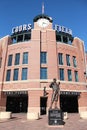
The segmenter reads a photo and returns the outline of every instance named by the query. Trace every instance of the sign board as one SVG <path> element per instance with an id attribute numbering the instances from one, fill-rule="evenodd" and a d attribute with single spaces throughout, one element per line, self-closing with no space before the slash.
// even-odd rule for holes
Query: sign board
<path id="1" fill-rule="evenodd" d="M 57 32 L 62 32 L 66 33 L 70 35 L 72 35 L 72 30 L 63 26 L 57 25 L 54 26 L 54 27 Z"/>
<path id="2" fill-rule="evenodd" d="M 26 31 L 28 31 L 32 29 L 32 28 L 31 24 L 22 24 L 24 25 L 17 26 L 12 28 L 12 34 L 19 33 Z"/>
<path id="3" fill-rule="evenodd" d="M 63 119 L 63 114 L 61 110 L 57 109 L 49 109 L 49 111 L 48 115 L 49 113 L 48 118 L 48 124 L 51 125 L 63 125 L 64 124 Z"/>
<path id="4" fill-rule="evenodd" d="M 25 91 L 4 91 L 4 94 L 7 95 L 18 95 L 27 94 L 29 92 Z"/>
<path id="5" fill-rule="evenodd" d="M 61 91 L 60 94 L 63 95 L 75 95 L 79 96 L 80 94 L 80 92 L 70 91 Z"/>

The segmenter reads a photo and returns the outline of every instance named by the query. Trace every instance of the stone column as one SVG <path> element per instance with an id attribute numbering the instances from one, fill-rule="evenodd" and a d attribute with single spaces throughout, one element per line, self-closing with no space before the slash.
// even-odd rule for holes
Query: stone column
<path id="1" fill-rule="evenodd" d="M 40 93 L 43 93 L 41 91 L 37 90 L 32 90 L 28 92 L 28 108 L 27 119 L 38 119 L 40 114 Z"/>
<path id="2" fill-rule="evenodd" d="M 79 108 L 79 113 L 85 111 L 87 111 L 87 92 L 82 92 L 80 95 L 79 100 L 78 98 Z"/>
<path id="3" fill-rule="evenodd" d="M 87 119 L 87 92 L 83 92 L 83 94 L 82 92 L 79 98 L 79 113 L 81 118 L 86 119 Z"/>
<path id="4" fill-rule="evenodd" d="M 0 111 L 6 111 L 6 97 L 0 90 Z"/>

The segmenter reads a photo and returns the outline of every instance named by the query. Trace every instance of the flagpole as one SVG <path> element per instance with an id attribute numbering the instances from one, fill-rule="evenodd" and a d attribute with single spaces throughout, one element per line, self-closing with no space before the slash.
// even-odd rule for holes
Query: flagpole
<path id="1" fill-rule="evenodd" d="M 44 14 L 44 1 L 42 4 L 42 14 Z"/>

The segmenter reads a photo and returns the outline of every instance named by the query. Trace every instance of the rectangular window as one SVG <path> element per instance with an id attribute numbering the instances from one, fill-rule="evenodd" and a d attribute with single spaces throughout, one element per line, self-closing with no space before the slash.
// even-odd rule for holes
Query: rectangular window
<path id="1" fill-rule="evenodd" d="M 66 60 L 67 66 L 70 66 L 70 55 L 66 54 Z"/>
<path id="2" fill-rule="evenodd" d="M 8 66 L 11 66 L 12 64 L 12 59 L 13 55 L 9 55 L 8 60 Z"/>
<path id="3" fill-rule="evenodd" d="M 28 68 L 22 68 L 22 80 L 27 80 L 27 78 Z"/>
<path id="4" fill-rule="evenodd" d="M 68 76 L 68 81 L 72 81 L 72 74 L 71 70 L 67 70 Z"/>
<path id="5" fill-rule="evenodd" d="M 73 56 L 73 66 L 76 67 L 77 67 L 77 63 L 76 58 L 77 57 Z"/>
<path id="6" fill-rule="evenodd" d="M 27 41 L 31 39 L 31 34 L 25 34 L 24 37 L 24 41 Z"/>
<path id="7" fill-rule="evenodd" d="M 65 36 L 63 36 L 63 41 L 64 43 L 68 43 L 68 38 Z"/>
<path id="8" fill-rule="evenodd" d="M 40 79 L 47 79 L 47 68 L 41 68 L 40 71 Z"/>
<path id="9" fill-rule="evenodd" d="M 24 52 L 23 55 L 23 62 L 21 63 L 25 64 L 28 64 L 28 52 Z"/>
<path id="10" fill-rule="evenodd" d="M 0 67 L 1 69 L 2 62 L 2 58 L 0 58 Z"/>
<path id="11" fill-rule="evenodd" d="M 15 36 L 13 37 L 12 38 L 12 44 L 18 43 L 17 42 L 17 37 Z"/>
<path id="12" fill-rule="evenodd" d="M 61 42 L 62 40 L 61 39 L 61 35 L 56 35 L 56 40 L 57 42 Z"/>
<path id="13" fill-rule="evenodd" d="M 18 80 L 19 69 L 14 69 L 14 73 L 13 78 L 14 82 L 16 80 Z"/>
<path id="14" fill-rule="evenodd" d="M 20 53 L 16 53 L 15 58 L 15 65 L 19 65 L 20 59 Z"/>
<path id="15" fill-rule="evenodd" d="M 59 70 L 60 80 L 64 80 L 64 69 L 60 68 Z"/>
<path id="16" fill-rule="evenodd" d="M 11 70 L 7 70 L 6 79 L 6 81 L 10 81 L 11 74 Z"/>
<path id="17" fill-rule="evenodd" d="M 70 36 L 68 39 L 68 44 L 70 44 L 71 45 L 73 40 Z"/>
<path id="18" fill-rule="evenodd" d="M 75 81 L 78 82 L 78 71 L 76 71 L 74 72 L 75 76 Z"/>
<path id="19" fill-rule="evenodd" d="M 18 35 L 17 40 L 17 42 L 22 42 L 23 40 L 23 35 Z"/>
<path id="20" fill-rule="evenodd" d="M 58 59 L 59 65 L 63 65 L 63 54 L 61 53 L 58 54 Z"/>
<path id="21" fill-rule="evenodd" d="M 40 55 L 40 63 L 42 64 L 46 64 L 47 62 L 47 52 L 41 52 Z"/>

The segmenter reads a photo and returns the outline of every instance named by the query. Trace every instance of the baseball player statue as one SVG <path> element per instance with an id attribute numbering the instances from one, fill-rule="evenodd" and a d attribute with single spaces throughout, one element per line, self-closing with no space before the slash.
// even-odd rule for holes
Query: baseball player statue
<path id="1" fill-rule="evenodd" d="M 51 109 L 54 102 L 55 102 L 55 108 L 59 108 L 57 106 L 58 98 L 60 94 L 60 87 L 59 89 L 60 82 L 57 83 L 56 80 L 56 78 L 54 78 L 52 83 L 51 83 L 49 87 L 52 88 L 53 92 L 52 93 L 51 101 L 50 108 Z"/>

